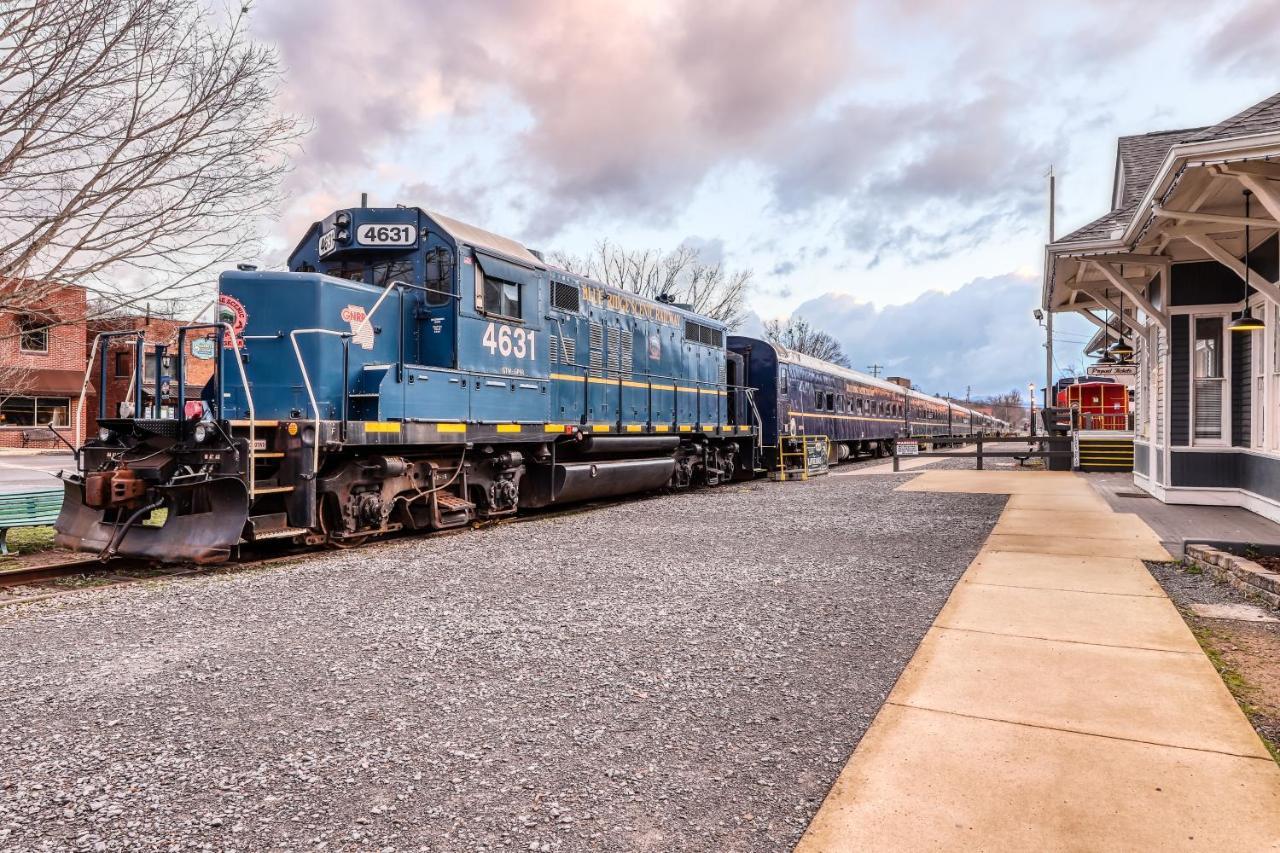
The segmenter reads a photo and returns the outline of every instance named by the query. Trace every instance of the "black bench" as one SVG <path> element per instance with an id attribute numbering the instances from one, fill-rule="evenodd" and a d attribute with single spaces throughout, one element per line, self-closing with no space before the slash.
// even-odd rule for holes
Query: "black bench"
<path id="1" fill-rule="evenodd" d="M 21 492 L 0 493 L 0 555 L 8 555 L 7 536 L 9 529 L 17 527 L 51 526 L 56 520 L 60 511 L 64 494 L 63 489 Z"/>

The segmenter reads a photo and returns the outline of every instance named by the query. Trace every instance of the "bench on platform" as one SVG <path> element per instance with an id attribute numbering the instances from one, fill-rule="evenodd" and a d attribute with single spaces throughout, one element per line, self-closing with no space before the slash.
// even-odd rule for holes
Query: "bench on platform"
<path id="1" fill-rule="evenodd" d="M 49 442 L 53 445 L 57 445 L 60 441 L 50 428 L 35 428 L 21 430 L 21 446 L 25 448 L 31 445 L 32 442 L 41 441 Z"/>
<path id="2" fill-rule="evenodd" d="M 0 555 L 8 555 L 7 536 L 9 529 L 17 527 L 31 527 L 52 525 L 58 517 L 61 507 L 64 493 L 62 489 L 6 493 L 0 493 Z"/>

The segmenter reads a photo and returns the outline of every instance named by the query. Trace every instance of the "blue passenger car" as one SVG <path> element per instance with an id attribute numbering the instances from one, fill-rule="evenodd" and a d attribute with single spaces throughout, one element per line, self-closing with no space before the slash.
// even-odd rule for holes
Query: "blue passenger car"
<path id="1" fill-rule="evenodd" d="M 849 459 L 861 454 L 886 455 L 896 440 L 967 436 L 995 431 L 996 421 L 973 410 L 936 397 L 755 338 L 729 336 L 729 350 L 742 357 L 744 368 L 742 383 L 753 388 L 762 423 L 761 438 L 765 450 L 764 461 L 773 468 L 778 464 L 777 449 L 781 442 L 804 435 L 824 435 L 830 440 L 831 463 Z"/>

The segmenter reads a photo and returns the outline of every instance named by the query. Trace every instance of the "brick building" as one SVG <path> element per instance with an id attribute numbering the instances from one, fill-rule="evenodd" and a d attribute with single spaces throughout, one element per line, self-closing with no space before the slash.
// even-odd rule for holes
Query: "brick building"
<path id="1" fill-rule="evenodd" d="M 85 347 L 87 299 L 84 288 L 68 286 L 56 290 L 18 311 L 0 311 L 0 447 L 48 447 L 62 445 L 45 426 L 52 425 L 66 440 L 76 443 L 81 436 L 75 429 L 75 406 L 81 391 L 86 365 Z M 9 285 L 10 294 L 27 283 Z"/>
<path id="2" fill-rule="evenodd" d="M 52 449 L 65 446 L 50 432 L 50 426 L 73 445 L 96 432 L 101 363 L 97 358 L 88 379 L 82 420 L 76 413 L 94 340 L 101 331 L 141 331 L 146 354 L 143 370 L 143 402 L 151 412 L 158 378 L 172 408 L 177 390 L 174 381 L 177 330 L 185 321 L 140 315 L 90 319 L 86 289 L 67 285 L 17 311 L 0 311 L 0 448 Z M 134 336 L 110 339 L 105 352 L 107 412 L 117 414 L 121 402 L 133 403 Z M 186 351 L 187 395 L 198 400 L 202 388 L 213 374 L 214 364 L 208 343 L 195 343 L 206 335 L 194 334 L 188 337 Z M 154 348 L 156 344 L 167 345 L 167 356 L 157 365 Z"/>

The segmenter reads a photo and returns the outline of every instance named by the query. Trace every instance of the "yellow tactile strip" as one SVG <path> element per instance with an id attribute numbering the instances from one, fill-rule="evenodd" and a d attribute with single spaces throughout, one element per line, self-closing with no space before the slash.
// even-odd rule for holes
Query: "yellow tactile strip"
<path id="1" fill-rule="evenodd" d="M 1176 611 L 1140 560 L 1168 558 L 1152 531 L 1137 517 L 1113 512 L 1081 476 L 1059 472 L 930 471 L 906 483 L 901 490 L 1011 494 L 1010 502 L 982 550 L 962 578 L 796 848 L 805 853 L 875 850 L 1280 850 L 1280 769 L 1276 766 Z"/>

